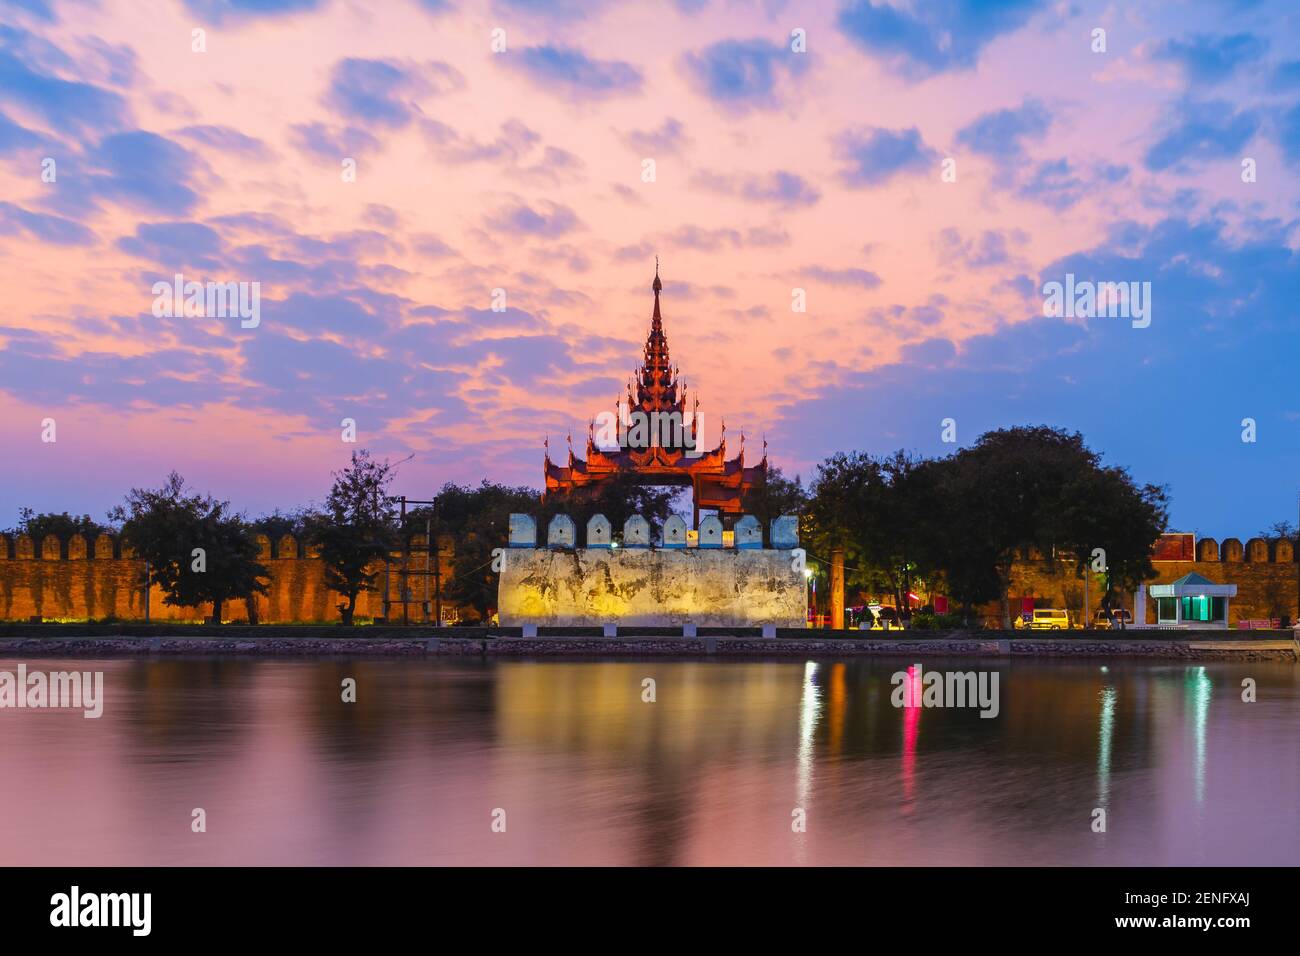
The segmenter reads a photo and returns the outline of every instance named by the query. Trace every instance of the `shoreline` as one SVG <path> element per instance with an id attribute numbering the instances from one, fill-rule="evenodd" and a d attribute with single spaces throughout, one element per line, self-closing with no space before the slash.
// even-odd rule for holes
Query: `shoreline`
<path id="1" fill-rule="evenodd" d="M 756 628 L 700 628 L 698 637 L 683 637 L 664 628 L 622 628 L 618 637 L 603 637 L 597 628 L 541 628 L 539 637 L 521 637 L 519 628 L 465 628 L 301 626 L 101 625 L 0 625 L 0 657 L 72 657 L 170 655 L 314 657 L 359 656 L 552 657 L 617 658 L 666 656 L 690 658 L 883 657 L 1142 659 L 1197 661 L 1281 661 L 1295 663 L 1300 659 L 1300 646 L 1290 631 L 1183 631 L 1174 636 L 1170 631 L 1090 632 L 1088 637 L 1000 631 L 930 632 L 924 636 L 855 636 L 866 632 L 781 629 L 775 638 L 763 638 Z"/>

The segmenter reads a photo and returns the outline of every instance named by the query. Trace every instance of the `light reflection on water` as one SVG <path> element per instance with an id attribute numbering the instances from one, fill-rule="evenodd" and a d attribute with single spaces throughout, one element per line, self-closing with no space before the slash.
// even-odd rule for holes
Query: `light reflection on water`
<path id="1" fill-rule="evenodd" d="M 0 710 L 0 865 L 295 864 L 1300 864 L 1300 830 L 1294 819 L 1300 772 L 1300 687 L 1292 664 L 1020 663 L 1000 667 L 1000 716 L 986 720 L 971 710 L 893 708 L 890 677 L 908 662 L 632 662 L 388 660 L 322 661 L 193 659 L 25 662 L 30 670 L 105 670 L 105 716 L 85 721 L 78 711 Z M 982 663 L 930 661 L 924 670 L 971 670 Z M 341 703 L 340 682 L 357 678 L 358 703 Z M 1258 681 L 1258 703 L 1240 701 L 1242 678 Z M 190 832 L 191 810 L 206 810 L 208 832 Z M 1108 833 L 1092 833 L 1093 810 L 1106 809 Z M 506 833 L 491 833 L 492 812 L 506 810 Z M 794 809 L 806 811 L 807 832 L 791 832 Z M 656 679 L 656 702 L 641 701 L 645 677 Z"/>

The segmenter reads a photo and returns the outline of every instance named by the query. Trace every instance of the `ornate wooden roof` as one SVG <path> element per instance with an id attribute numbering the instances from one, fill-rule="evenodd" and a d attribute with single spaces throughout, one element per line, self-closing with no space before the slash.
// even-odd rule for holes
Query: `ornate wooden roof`
<path id="1" fill-rule="evenodd" d="M 687 485 L 696 488 L 696 506 L 728 512 L 740 512 L 742 493 L 763 477 L 767 468 L 766 447 L 762 459 L 751 468 L 744 465 L 744 436 L 737 457 L 727 460 L 724 422 L 718 446 L 709 451 L 698 448 L 699 429 L 698 398 L 689 414 L 686 410 L 686 387 L 671 359 L 661 313 L 660 294 L 663 287 L 657 267 L 652 285 L 654 299 L 651 326 L 643 351 L 643 359 L 627 389 L 625 427 L 619 429 L 618 448 L 596 446 L 593 421 L 589 431 L 585 459 L 574 454 L 570 443 L 567 466 L 550 461 L 548 441 L 544 460 L 546 493 L 564 492 L 601 482 L 622 474 L 634 474 L 646 484 Z M 656 426 L 649 441 L 639 441 L 635 423 L 638 412 L 648 423 L 672 423 L 676 427 L 666 436 Z M 616 415 L 622 415 L 621 402 L 616 402 Z"/>

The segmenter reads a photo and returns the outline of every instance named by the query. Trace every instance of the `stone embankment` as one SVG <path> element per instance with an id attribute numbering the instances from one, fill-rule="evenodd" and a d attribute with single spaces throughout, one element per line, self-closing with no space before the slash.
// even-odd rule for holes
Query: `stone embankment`
<path id="1" fill-rule="evenodd" d="M 798 629 L 778 630 L 774 639 L 741 629 L 700 628 L 697 637 L 684 637 L 651 628 L 621 629 L 617 637 L 604 637 L 594 628 L 545 629 L 536 637 L 523 638 L 518 628 L 291 627 L 139 625 L 0 625 L 0 656 L 235 655 L 284 656 L 331 656 L 640 657 L 649 656 L 782 658 L 917 657 L 1152 659 L 1207 661 L 1298 661 L 1297 642 L 1289 631 L 1184 631 L 1174 635 L 1166 631 L 1093 632 L 1088 636 L 1024 636 L 1019 632 L 981 631 L 930 632 L 926 634 L 856 636 L 856 632 Z"/>

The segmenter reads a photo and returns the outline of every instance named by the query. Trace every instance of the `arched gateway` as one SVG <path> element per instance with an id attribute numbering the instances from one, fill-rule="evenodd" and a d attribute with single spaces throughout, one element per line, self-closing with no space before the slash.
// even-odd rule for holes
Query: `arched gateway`
<path id="1" fill-rule="evenodd" d="M 670 359 L 660 308 L 661 282 L 657 266 L 653 284 L 654 301 L 651 328 L 644 350 L 643 364 L 637 369 L 635 396 L 629 382 L 626 403 L 616 401 L 617 442 L 597 447 L 594 418 L 590 426 L 585 459 L 575 456 L 570 446 L 567 467 L 550 461 L 548 444 L 545 456 L 545 493 L 562 493 L 608 481 L 620 475 L 632 475 L 640 484 L 690 486 L 693 494 L 694 526 L 698 528 L 700 508 L 714 509 L 724 514 L 741 514 L 743 493 L 765 477 L 767 469 L 766 441 L 762 460 L 752 468 L 744 466 L 744 437 L 737 457 L 727 460 L 724 423 L 719 445 L 709 452 L 698 448 L 698 398 L 689 414 L 686 409 L 686 389 Z"/>

